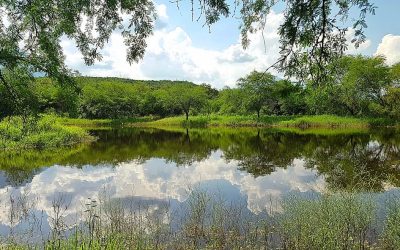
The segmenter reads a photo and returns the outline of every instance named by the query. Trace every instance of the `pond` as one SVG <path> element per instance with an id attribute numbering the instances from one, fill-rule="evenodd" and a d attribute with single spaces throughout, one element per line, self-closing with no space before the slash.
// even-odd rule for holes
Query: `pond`
<path id="1" fill-rule="evenodd" d="M 376 193 L 383 197 L 396 194 L 400 185 L 400 135 L 393 130 L 365 131 L 340 131 L 336 133 L 297 131 L 285 131 L 273 129 L 239 128 L 181 129 L 129 128 L 120 128 L 90 131 L 98 140 L 90 144 L 72 148 L 47 151 L 32 151 L 0 153 L 0 235 L 7 236 L 11 233 L 27 230 L 29 225 L 40 222 L 42 226 L 41 232 L 48 232 L 54 220 L 55 201 L 62 203 L 65 208 L 62 214 L 66 227 L 77 222 L 89 199 L 94 200 L 106 192 L 109 198 L 127 200 L 143 206 L 160 208 L 164 205 L 175 207 L 186 202 L 191 190 L 198 188 L 213 193 L 231 203 L 242 203 L 247 212 L 256 215 L 266 213 L 271 210 L 280 211 L 280 201 L 290 195 L 309 197 L 317 196 L 321 193 L 343 191 Z M 28 205 L 30 210 L 29 216 L 22 216 L 27 210 Z"/>

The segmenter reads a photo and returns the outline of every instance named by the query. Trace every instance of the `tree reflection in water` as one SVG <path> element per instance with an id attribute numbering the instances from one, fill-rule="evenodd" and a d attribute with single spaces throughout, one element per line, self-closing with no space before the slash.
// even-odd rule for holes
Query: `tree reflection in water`
<path id="1" fill-rule="evenodd" d="M 220 151 L 226 162 L 236 161 L 239 169 L 250 173 L 255 177 L 268 175 L 280 168 L 284 169 L 293 165 L 294 159 L 302 159 L 305 163 L 305 168 L 314 169 L 325 178 L 328 188 L 335 190 L 357 190 L 382 191 L 386 185 L 400 186 L 400 154 L 399 149 L 400 137 L 395 130 L 367 131 L 369 132 L 326 134 L 311 134 L 265 129 L 231 129 L 223 128 L 201 129 L 173 129 L 167 130 L 155 129 L 124 128 L 109 130 L 100 130 L 91 132 L 100 139 L 90 145 L 46 151 L 0 152 L 0 168 L 5 174 L 7 181 L 14 185 L 26 182 L 41 168 L 57 164 L 79 167 L 86 165 L 94 165 L 105 164 L 114 166 L 121 162 L 134 161 L 142 163 L 153 158 L 163 159 L 166 163 L 173 163 L 178 166 L 189 166 L 195 162 L 200 162 L 208 158 L 213 152 Z"/>

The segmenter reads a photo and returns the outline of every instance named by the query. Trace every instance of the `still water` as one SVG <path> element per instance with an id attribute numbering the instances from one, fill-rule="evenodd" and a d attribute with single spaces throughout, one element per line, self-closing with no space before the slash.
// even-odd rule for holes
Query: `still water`
<path id="1" fill-rule="evenodd" d="M 0 235 L 8 235 L 11 231 L 25 229 L 26 225 L 33 222 L 28 218 L 16 220 L 10 213 L 19 201 L 22 205 L 19 209 L 24 212 L 24 206 L 29 206 L 34 211 L 31 215 L 41 216 L 44 230 L 49 229 L 50 217 L 54 210 L 54 201 L 58 199 L 68 206 L 62 214 L 66 224 L 74 224 L 81 213 L 88 198 L 95 199 L 104 191 L 114 199 L 132 200 L 144 204 L 156 204 L 156 208 L 166 203 L 175 206 L 186 201 L 190 190 L 194 188 L 202 188 L 218 194 L 227 201 L 243 203 L 248 211 L 253 214 L 265 213 L 272 206 L 279 211 L 279 201 L 289 195 L 313 196 L 323 192 L 333 192 L 343 190 L 374 192 L 384 196 L 395 193 L 400 185 L 400 135 L 394 130 L 364 131 L 343 131 L 336 133 L 326 133 L 288 132 L 264 129 L 173 129 L 169 130 L 132 128 L 98 130 L 90 132 L 99 139 L 91 144 L 72 148 L 49 151 L 32 151 L 0 153 Z"/>

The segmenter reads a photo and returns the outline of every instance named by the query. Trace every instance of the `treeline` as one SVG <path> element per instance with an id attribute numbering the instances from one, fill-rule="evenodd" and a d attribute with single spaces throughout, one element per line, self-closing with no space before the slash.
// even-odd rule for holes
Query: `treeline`
<path id="1" fill-rule="evenodd" d="M 26 86 L 14 88 L 18 94 L 18 103 L 8 89 L 0 87 L 0 116 L 3 117 L 17 114 L 26 111 L 18 109 L 16 103 L 36 112 L 52 112 L 71 117 L 94 118 L 121 118 L 152 115 L 162 117 L 185 114 L 187 118 L 191 115 L 200 114 L 239 114 L 276 115 L 331 114 L 344 116 L 400 118 L 400 63 L 390 67 L 385 64 L 385 59 L 380 57 L 346 56 L 330 65 L 328 69 L 330 73 L 323 85 L 317 86 L 311 82 L 305 81 L 298 83 L 280 79 L 266 72 L 253 72 L 237 81 L 237 87 L 217 90 L 206 84 L 197 85 L 184 81 L 140 81 L 112 78 L 77 77 L 75 86 L 64 84 L 55 84 L 48 78 L 39 78 L 27 80 Z"/>

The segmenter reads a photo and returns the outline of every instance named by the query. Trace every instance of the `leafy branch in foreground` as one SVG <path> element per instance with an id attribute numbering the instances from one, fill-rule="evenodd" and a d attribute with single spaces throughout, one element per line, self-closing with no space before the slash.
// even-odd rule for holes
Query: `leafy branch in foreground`
<path id="1" fill-rule="evenodd" d="M 64 0 L 58 1 L 36 0 L 0 0 L 0 82 L 10 93 L 13 99 L 19 100 L 16 87 L 7 80 L 7 74 L 20 74 L 32 77 L 38 74 L 44 74 L 63 84 L 73 84 L 72 73 L 65 64 L 65 60 L 60 40 L 65 37 L 73 40 L 81 53 L 86 64 L 90 65 L 102 58 L 100 51 L 108 41 L 114 30 L 120 30 L 127 48 L 127 61 L 131 63 L 143 57 L 146 46 L 146 40 L 152 33 L 154 25 L 155 15 L 154 3 L 150 0 L 135 1 L 131 0 Z M 18 107 L 25 106 L 19 101 L 15 101 Z"/>
<path id="2" fill-rule="evenodd" d="M 249 35 L 256 32 L 263 30 L 267 23 L 267 16 L 275 5 L 279 3 L 285 4 L 284 21 L 279 27 L 280 43 L 280 56 L 276 63 L 271 66 L 283 72 L 290 77 L 295 77 L 301 80 L 310 79 L 318 85 L 322 84 L 326 75 L 325 66 L 342 56 L 347 49 L 346 35 L 350 26 L 354 33 L 351 42 L 357 47 L 367 39 L 363 30 L 367 27 L 366 20 L 367 14 L 375 14 L 376 6 L 369 0 L 254 0 L 235 0 L 233 6 L 233 16 L 238 10 L 241 21 L 240 28 L 243 48 L 247 48 L 250 43 Z M 209 26 L 218 21 L 221 16 L 228 16 L 232 10 L 226 0 L 219 0 L 211 1 L 199 0 L 200 17 L 204 15 L 205 25 Z M 348 22 L 351 9 L 359 9 L 359 14 L 352 22 Z M 194 9 L 192 0 L 192 14 Z M 178 4 L 182 0 L 177 0 Z"/>

